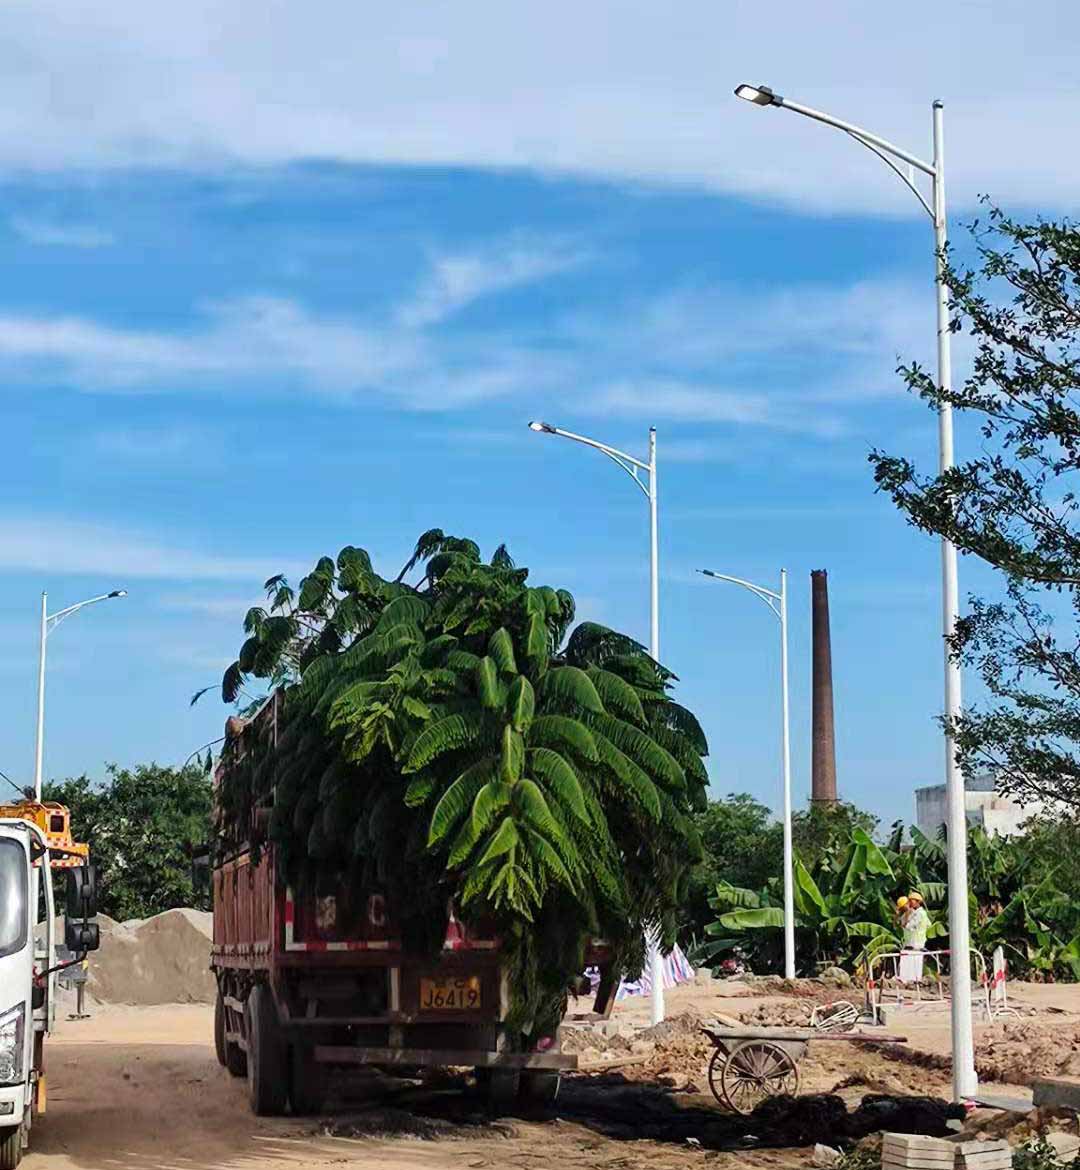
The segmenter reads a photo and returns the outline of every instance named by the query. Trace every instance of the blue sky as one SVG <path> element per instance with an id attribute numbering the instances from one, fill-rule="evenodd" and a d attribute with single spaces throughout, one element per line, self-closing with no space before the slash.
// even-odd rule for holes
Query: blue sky
<path id="1" fill-rule="evenodd" d="M 747 790 L 773 804 L 778 791 L 776 622 L 752 597 L 694 576 L 701 565 L 769 582 L 785 564 L 791 578 L 793 738 L 796 799 L 806 796 L 809 755 L 809 570 L 830 570 L 841 793 L 888 818 L 912 815 L 911 789 L 941 774 L 938 551 L 874 494 L 865 455 L 874 446 L 933 459 L 934 417 L 905 395 L 893 371 L 898 357 L 929 359 L 933 341 L 929 229 L 915 203 L 871 156 L 819 127 L 731 100 L 733 83 L 758 79 L 924 149 L 931 96 L 948 97 L 953 220 L 968 218 L 982 190 L 1014 209 L 1068 210 L 1080 185 L 1080 167 L 1053 144 L 1077 114 L 1076 13 L 1065 5 L 964 5 L 946 15 L 942 50 L 925 50 L 924 4 L 885 19 L 841 3 L 774 29 L 756 7 L 685 4 L 661 19 L 627 5 L 545 6 L 545 19 L 478 4 L 365 17 L 331 2 L 222 16 L 206 4 L 161 19 L 118 0 L 105 14 L 74 16 L 58 4 L 8 10 L 0 24 L 19 49 L 0 129 L 0 239 L 7 277 L 0 288 L 6 467 L 0 511 L 1 769 L 23 779 L 32 765 L 37 595 L 46 586 L 55 607 L 121 585 L 131 596 L 79 615 L 50 640 L 47 773 L 101 773 L 105 760 L 177 762 L 218 733 L 226 711 L 209 697 L 190 710 L 189 694 L 218 678 L 239 644 L 242 615 L 272 571 L 298 575 L 319 555 L 356 542 L 396 570 L 419 531 L 435 525 L 510 548 L 538 581 L 572 589 L 583 615 L 647 637 L 647 517 L 643 497 L 601 456 L 525 429 L 538 416 L 643 454 L 650 422 L 660 431 L 663 655 L 710 734 L 715 790 Z M 1017 62 L 1016 45 L 1052 16 L 1061 34 Z M 981 587 L 986 575 L 964 563 L 962 587 Z"/>

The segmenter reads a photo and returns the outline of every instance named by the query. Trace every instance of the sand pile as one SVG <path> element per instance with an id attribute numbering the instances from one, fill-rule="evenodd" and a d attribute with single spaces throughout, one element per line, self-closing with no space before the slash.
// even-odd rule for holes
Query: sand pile
<path id="1" fill-rule="evenodd" d="M 98 1002 L 140 1005 L 214 1002 L 216 984 L 209 970 L 212 923 L 211 913 L 187 909 L 173 909 L 144 920 L 117 922 L 104 915 L 97 917 L 101 927 L 101 949 L 90 956 L 88 991 Z"/>
<path id="2" fill-rule="evenodd" d="M 1034 1078 L 1060 1076 L 1071 1077 L 1080 1076 L 1080 1028 L 1058 1021 L 1026 1020 L 1000 1023 L 979 1038 L 976 1047 L 976 1062 L 980 1079 L 1005 1083 L 1030 1084 Z"/>

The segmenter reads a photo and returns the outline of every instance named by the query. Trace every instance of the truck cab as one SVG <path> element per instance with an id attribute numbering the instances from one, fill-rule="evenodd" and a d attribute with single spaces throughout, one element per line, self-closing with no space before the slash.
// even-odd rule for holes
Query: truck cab
<path id="1" fill-rule="evenodd" d="M 28 802 L 15 806 L 0 806 L 0 1170 L 14 1170 L 27 1146 L 33 1118 L 45 1109 L 44 1041 L 54 1022 L 56 1006 L 56 911 L 53 883 L 53 869 L 68 870 L 66 943 L 79 960 L 98 945 L 98 928 L 88 920 L 96 911 L 87 847 L 71 841 L 67 809 Z"/>

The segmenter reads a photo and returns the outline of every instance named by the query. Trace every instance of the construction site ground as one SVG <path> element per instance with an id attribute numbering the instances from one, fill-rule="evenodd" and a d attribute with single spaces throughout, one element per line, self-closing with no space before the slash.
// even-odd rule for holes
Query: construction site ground
<path id="1" fill-rule="evenodd" d="M 578 1052 L 582 1071 L 567 1080 L 554 1110 L 545 1116 L 492 1118 L 463 1076 L 446 1075 L 405 1089 L 381 1080 L 337 1086 L 332 1110 L 320 1119 L 255 1119 L 248 1107 L 245 1082 L 233 1079 L 216 1063 L 211 1040 L 212 1008 L 204 1003 L 133 1005 L 92 1003 L 88 1020 L 60 1022 L 48 1055 L 49 1111 L 36 1125 L 26 1170 L 73 1168 L 204 1170 L 250 1167 L 308 1168 L 376 1164 L 397 1168 L 533 1169 L 547 1166 L 663 1170 L 670 1168 L 808 1166 L 810 1149 L 776 1144 L 783 1136 L 754 1129 L 720 1110 L 708 1094 L 706 1067 L 712 1048 L 698 1030 L 701 1021 L 717 1016 L 789 1025 L 807 1019 L 814 1003 L 859 996 L 855 991 L 808 985 L 786 992 L 734 982 L 701 981 L 668 992 L 668 1022 L 649 1030 L 648 1002 L 629 1000 L 618 1006 L 605 1035 L 588 1026 L 569 1035 L 567 1044 Z M 801 1094 L 836 1090 L 853 1109 L 867 1092 L 949 1095 L 949 1015 L 930 1009 L 909 1014 L 888 1029 L 909 1036 L 908 1045 L 883 1049 L 826 1040 L 814 1041 L 801 1066 Z M 1021 1018 L 989 1025 L 977 1020 L 977 1057 L 986 1093 L 1022 1098 L 1036 1075 L 1080 1075 L 1080 987 L 1019 986 L 1011 993 Z M 1022 1117 L 1007 1119 L 1013 1141 L 1025 1136 Z"/>

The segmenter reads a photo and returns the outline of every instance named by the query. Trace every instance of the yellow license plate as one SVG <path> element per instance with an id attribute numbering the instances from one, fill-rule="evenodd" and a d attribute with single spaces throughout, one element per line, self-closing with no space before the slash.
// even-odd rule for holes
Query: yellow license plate
<path id="1" fill-rule="evenodd" d="M 466 1011 L 477 1010 L 482 1007 L 481 986 L 479 976 L 439 979 L 420 978 L 420 1010 L 425 1011 Z"/>

